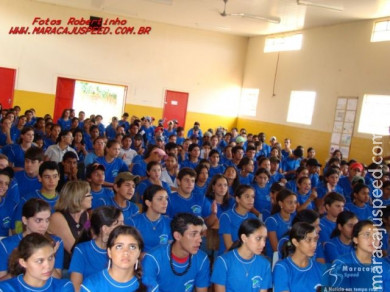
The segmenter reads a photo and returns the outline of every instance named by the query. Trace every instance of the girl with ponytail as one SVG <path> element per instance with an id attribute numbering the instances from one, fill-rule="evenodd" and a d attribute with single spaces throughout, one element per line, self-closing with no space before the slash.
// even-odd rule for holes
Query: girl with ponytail
<path id="1" fill-rule="evenodd" d="M 291 292 L 299 292 L 303 291 L 308 292 L 316 292 L 323 282 L 322 276 L 325 270 L 325 266 L 317 262 L 313 256 L 314 256 L 317 247 L 318 235 L 314 226 L 305 222 L 298 222 L 293 225 L 289 234 L 289 239 L 285 244 L 282 250 L 282 255 L 284 259 L 276 263 L 273 273 L 274 275 L 274 292 L 288 291 Z"/>
<path id="2" fill-rule="evenodd" d="M 248 291 L 265 292 L 272 287 L 271 272 L 270 262 L 261 255 L 264 247 L 267 234 L 266 226 L 258 218 L 251 218 L 243 221 L 238 231 L 238 240 L 234 242 L 229 252 L 217 258 L 213 270 L 211 281 L 214 285 L 214 292 L 231 291 Z"/>

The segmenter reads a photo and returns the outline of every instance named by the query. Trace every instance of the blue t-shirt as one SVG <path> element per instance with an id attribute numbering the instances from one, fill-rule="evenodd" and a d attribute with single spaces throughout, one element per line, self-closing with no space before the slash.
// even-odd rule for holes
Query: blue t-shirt
<path id="1" fill-rule="evenodd" d="M 171 259 L 170 248 L 170 244 L 159 247 L 150 252 L 145 254 L 142 262 L 143 268 L 143 283 L 148 287 L 148 291 L 173 292 L 194 291 L 195 287 L 200 288 L 204 288 L 209 287 L 210 271 L 210 263 L 208 257 L 204 252 L 200 250 L 194 255 L 190 255 L 191 259 L 191 265 L 188 271 L 183 276 L 176 276 L 173 272 L 170 263 Z M 189 264 L 189 259 L 184 263 L 179 263 L 172 259 L 172 265 L 177 273 L 183 272 Z"/>
<path id="2" fill-rule="evenodd" d="M 243 177 L 240 173 L 239 176 L 239 180 L 240 184 L 242 184 L 251 185 L 253 182 L 254 178 L 253 174 L 249 173 L 251 174 L 249 174 L 245 177 Z"/>
<path id="3" fill-rule="evenodd" d="M 348 177 L 349 176 L 342 176 L 344 177 L 340 177 L 338 184 L 343 190 L 343 194 L 345 198 L 347 203 L 353 202 L 351 200 L 351 195 L 353 191 L 351 183 Z"/>
<path id="4" fill-rule="evenodd" d="M 108 182 L 113 183 L 115 179 L 116 176 L 121 172 L 125 172 L 129 171 L 128 167 L 125 162 L 121 159 L 119 158 L 115 158 L 112 162 L 108 163 L 104 157 L 98 157 L 96 160 L 97 163 L 102 164 L 105 168 L 105 181 Z"/>
<path id="5" fill-rule="evenodd" d="M 84 279 L 91 275 L 100 271 L 107 267 L 108 263 L 107 249 L 102 249 L 96 245 L 95 239 L 90 241 L 84 242 L 76 245 L 73 251 L 71 260 L 69 268 L 69 273 L 75 272 L 83 275 L 83 279 Z"/>
<path id="6" fill-rule="evenodd" d="M 320 224 L 321 230 L 319 233 L 320 241 L 323 242 L 329 241 L 330 239 L 331 234 L 336 227 L 336 222 L 331 221 L 325 216 L 320 219 Z"/>
<path id="7" fill-rule="evenodd" d="M 138 198 L 142 198 L 145 191 L 149 186 L 153 185 L 153 183 L 148 179 L 140 182 L 136 187 L 135 193 L 137 194 Z M 162 186 L 167 192 L 169 196 L 171 194 L 171 190 L 169 186 L 166 182 L 160 182 L 162 183 Z"/>
<path id="8" fill-rule="evenodd" d="M 381 258 L 372 257 L 372 264 L 362 264 L 356 256 L 355 250 L 353 250 L 348 254 L 344 255 L 334 261 L 332 267 L 328 270 L 329 276 L 329 285 L 332 287 L 336 287 L 352 289 L 361 289 L 359 290 L 349 290 L 352 291 L 373 291 L 390 292 L 390 266 L 388 262 Z M 375 288 L 377 289 L 373 289 L 373 280 L 376 283 Z"/>
<path id="9" fill-rule="evenodd" d="M 287 257 L 286 259 L 277 262 L 274 268 L 273 274 L 274 284 L 274 292 L 288 291 L 291 292 L 316 292 L 317 287 L 327 283 L 326 277 L 324 276 L 325 270 L 325 265 L 319 263 L 312 258 L 309 259 L 309 263 L 306 267 L 302 268 L 298 266 L 292 261 L 291 257 Z"/>
<path id="10" fill-rule="evenodd" d="M 172 218 L 173 218 L 175 214 L 182 212 L 186 212 L 191 213 L 197 216 L 200 216 L 204 218 L 208 217 L 211 213 L 211 206 L 208 200 L 206 200 L 205 196 L 198 195 L 192 193 L 189 198 L 185 198 L 181 196 L 178 192 L 173 192 L 168 198 L 168 205 L 166 214 Z"/>
<path id="11" fill-rule="evenodd" d="M 123 214 L 124 218 L 124 224 L 126 225 L 130 225 L 131 223 L 131 218 L 135 215 L 139 213 L 139 209 L 137 205 L 129 201 L 126 201 L 126 207 L 122 208 L 115 202 L 114 197 L 110 197 L 112 198 L 106 199 L 100 198 L 97 204 L 100 206 L 113 206 L 121 210 Z"/>
<path id="12" fill-rule="evenodd" d="M 245 291 L 259 292 L 262 289 L 268 289 L 272 287 L 272 278 L 270 262 L 261 255 L 255 255 L 249 260 L 244 259 L 238 254 L 237 249 L 235 249 L 223 255 L 218 257 L 214 265 L 211 280 L 212 283 L 225 286 L 226 292 Z"/>
<path id="13" fill-rule="evenodd" d="M 60 125 L 60 126 L 62 130 L 70 130 L 71 126 L 71 119 L 65 120 L 62 118 L 61 118 L 57 120 L 57 124 Z"/>
<path id="14" fill-rule="evenodd" d="M 108 188 L 102 187 L 100 191 L 96 192 L 95 192 L 91 190 L 92 198 L 92 209 L 94 209 L 102 205 L 104 204 L 102 203 L 109 200 L 109 199 L 114 197 L 114 194 L 112 190 Z M 102 199 L 102 200 L 99 199 L 103 198 Z"/>
<path id="15" fill-rule="evenodd" d="M 324 182 L 320 183 L 319 184 L 316 189 L 318 197 L 318 198 L 322 198 L 329 192 L 327 188 L 326 183 L 322 183 Z M 343 195 L 343 190 L 341 186 L 340 185 L 336 185 L 334 189 L 331 190 L 335 192 L 336 192 L 342 195 Z"/>
<path id="16" fill-rule="evenodd" d="M 372 220 L 373 218 L 373 207 L 372 207 L 366 203 L 363 207 L 359 207 L 352 203 L 347 203 L 345 206 L 345 210 L 351 211 L 352 212 L 357 216 L 359 220 L 368 220 L 366 219 Z"/>
<path id="17" fill-rule="evenodd" d="M 353 247 L 352 243 L 347 245 L 342 242 L 338 236 L 332 238 L 328 241 L 324 242 L 324 247 L 325 259 L 326 263 L 331 263 L 335 260 L 341 256 L 345 254 L 349 254 L 352 250 L 353 252 Z"/>
<path id="18" fill-rule="evenodd" d="M 24 194 L 37 190 L 41 190 L 42 186 L 41 182 L 39 182 L 38 177 L 29 177 L 26 173 L 25 171 L 18 171 L 20 172 L 16 172 L 14 177 L 16 180 L 18 184 L 19 191 L 21 196 Z"/>
<path id="19" fill-rule="evenodd" d="M 249 213 L 249 212 L 244 215 L 242 215 L 236 212 L 235 208 L 233 208 L 223 213 L 222 214 L 219 219 L 220 220 L 219 224 L 220 224 L 218 233 L 220 238 L 219 249 L 218 254 L 223 254 L 226 249 L 223 238 L 223 234 L 230 234 L 233 242 L 234 242 L 239 239 L 238 238 L 238 231 L 240 226 L 243 221 L 249 218 L 256 218 L 256 217 L 253 213 Z"/>
<path id="20" fill-rule="evenodd" d="M 146 177 L 147 175 L 147 166 L 146 162 L 142 159 L 136 161 L 135 162 L 133 158 L 133 164 L 132 173 L 133 175 L 137 175 L 142 177 Z M 139 157 L 141 156 L 137 156 L 134 158 Z"/>
<path id="21" fill-rule="evenodd" d="M 205 196 L 209 183 L 209 179 L 203 186 L 200 186 L 196 184 L 195 185 L 192 193 L 197 195 L 204 196 Z"/>
<path id="22" fill-rule="evenodd" d="M 33 292 L 31 291 L 38 292 L 74 292 L 74 288 L 72 283 L 68 280 L 58 279 L 50 277 L 42 287 L 33 287 L 29 285 L 25 282 L 23 278 L 23 274 L 5 281 L 0 281 L 0 292 Z"/>
<path id="23" fill-rule="evenodd" d="M 9 234 L 9 230 L 15 228 L 14 223 L 17 212 L 18 196 L 17 198 L 15 194 L 10 193 L 8 189 L 5 195 L 1 198 L 0 205 L 0 236 L 8 236 Z"/>
<path id="24" fill-rule="evenodd" d="M 292 225 L 293 217 L 291 214 L 289 221 L 285 221 L 281 216 L 279 212 L 277 213 L 272 215 L 265 220 L 265 224 L 268 232 L 272 231 L 276 232 L 277 239 L 280 240 L 290 229 Z M 272 258 L 273 252 L 269 239 L 267 237 L 266 246 L 266 255 Z"/>
<path id="25" fill-rule="evenodd" d="M 219 165 L 215 167 L 211 166 L 210 167 L 209 172 L 209 176 L 211 179 L 214 175 L 219 174 L 223 174 L 225 170 L 225 167 L 221 164 L 219 164 Z"/>
<path id="26" fill-rule="evenodd" d="M 235 205 L 235 199 L 233 197 L 229 196 L 227 205 L 225 206 L 221 204 L 217 203 L 217 218 L 219 219 L 222 214 L 227 211 L 231 210 Z M 211 198 L 206 197 L 206 198 L 209 202 L 211 206 L 213 202 L 213 200 Z"/>
<path id="27" fill-rule="evenodd" d="M 139 287 L 139 281 L 135 276 L 127 282 L 119 282 L 113 279 L 110 275 L 107 269 L 106 269 L 92 275 L 84 280 L 81 286 L 81 291 L 86 292 L 95 292 L 99 291 L 104 292 L 102 291 L 117 292 L 123 291 L 130 292 L 136 291 Z"/>
<path id="28" fill-rule="evenodd" d="M 8 271 L 8 261 L 9 257 L 14 249 L 18 247 L 19 244 L 23 237 L 22 233 L 3 238 L 0 242 L 0 271 Z M 59 246 L 56 252 L 55 259 L 55 263 L 54 268 L 62 270 L 63 266 L 64 256 L 64 248 L 62 239 L 59 237 L 54 235 L 50 235 L 55 242 L 59 242 Z"/>
<path id="29" fill-rule="evenodd" d="M 14 167 L 17 167 L 24 168 L 25 153 L 21 147 L 20 144 L 11 144 L 4 146 L 2 149 L 2 153 L 6 155 L 11 163 L 13 163 Z"/>
<path id="30" fill-rule="evenodd" d="M 272 173 L 269 181 L 269 182 L 271 185 L 276 182 L 280 182 L 282 178 L 283 179 L 284 177 L 285 176 L 278 171 L 276 171 L 272 176 Z"/>
<path id="31" fill-rule="evenodd" d="M 195 162 L 193 162 L 188 159 L 185 160 L 180 163 L 180 168 L 188 167 L 194 169 L 195 169 L 197 165 L 198 165 L 200 160 L 199 159 Z"/>
<path id="32" fill-rule="evenodd" d="M 264 187 L 260 187 L 257 183 L 253 183 L 252 186 L 255 190 L 255 198 L 254 205 L 255 209 L 259 211 L 263 216 L 263 220 L 264 220 L 269 217 L 271 210 L 271 204 L 270 189 L 270 185 L 268 184 Z"/>
<path id="33" fill-rule="evenodd" d="M 309 200 L 310 196 L 310 191 L 306 194 L 302 194 L 298 192 L 296 193 L 297 195 L 297 201 L 299 205 L 303 205 L 305 202 Z M 306 207 L 306 209 L 310 210 L 314 210 L 315 209 L 315 205 L 313 201 L 311 201 Z"/>
<path id="34" fill-rule="evenodd" d="M 161 245 L 168 244 L 168 240 L 172 240 L 172 237 L 170 225 L 171 219 L 167 216 L 162 215 L 158 220 L 152 221 L 147 217 L 145 213 L 141 213 L 134 216 L 131 221 L 130 225 L 136 227 L 140 232 L 144 241 L 144 251 L 147 252 Z"/>

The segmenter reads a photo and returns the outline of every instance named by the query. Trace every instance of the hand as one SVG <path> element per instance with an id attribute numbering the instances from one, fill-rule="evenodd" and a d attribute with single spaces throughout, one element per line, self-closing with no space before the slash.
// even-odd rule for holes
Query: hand
<path id="1" fill-rule="evenodd" d="M 211 207 L 212 213 L 216 215 L 218 211 L 218 206 L 216 200 L 214 200 Z"/>
<path id="2" fill-rule="evenodd" d="M 318 196 L 317 192 L 315 188 L 312 189 L 309 199 L 310 198 L 313 202 Z"/>

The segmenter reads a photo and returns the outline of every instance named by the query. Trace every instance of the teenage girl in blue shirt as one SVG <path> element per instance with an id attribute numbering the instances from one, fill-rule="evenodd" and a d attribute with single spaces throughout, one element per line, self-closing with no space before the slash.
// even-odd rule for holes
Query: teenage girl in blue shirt
<path id="1" fill-rule="evenodd" d="M 292 191 L 292 192 L 297 193 L 298 189 L 298 187 L 297 183 L 300 177 L 307 177 L 309 176 L 309 172 L 307 168 L 302 166 L 301 166 L 297 168 L 295 172 L 295 179 L 291 180 L 289 180 L 286 184 L 286 188 L 287 188 Z"/>
<path id="2" fill-rule="evenodd" d="M 89 276 L 107 267 L 108 260 L 106 248 L 107 248 L 107 242 L 110 232 L 116 227 L 123 224 L 123 213 L 118 209 L 111 206 L 103 206 L 93 210 L 90 221 L 91 225 L 90 230 L 85 232 L 80 238 L 73 251 L 69 269 L 70 277 L 76 291 L 79 291 L 82 281 Z"/>
<path id="3" fill-rule="evenodd" d="M 296 210 L 297 202 L 296 194 L 287 189 L 281 189 L 276 196 L 276 202 L 273 207 L 272 215 L 265 220 L 266 228 L 267 226 L 268 236 L 266 246 L 266 255 L 272 258 L 273 252 L 277 251 L 278 242 L 282 237 L 291 227 L 294 214 Z"/>
<path id="4" fill-rule="evenodd" d="M 69 109 L 64 109 L 62 113 L 61 118 L 57 120 L 57 124 L 60 125 L 61 129 L 64 130 L 70 130 L 71 126 L 70 111 Z"/>
<path id="5" fill-rule="evenodd" d="M 252 186 L 254 187 L 255 191 L 254 213 L 259 216 L 261 213 L 263 221 L 270 216 L 272 203 L 271 205 L 270 188 L 271 187 L 269 184 L 270 175 L 269 171 L 264 168 L 259 168 L 256 172 Z"/>
<path id="6" fill-rule="evenodd" d="M 354 248 L 351 252 L 342 256 L 335 260 L 329 271 L 329 284 L 333 287 L 348 289 L 348 291 L 381 291 L 386 292 L 390 291 L 390 264 L 382 258 L 381 241 L 381 233 L 371 220 L 363 220 L 354 225 L 352 233 L 352 240 Z"/>
<path id="7" fill-rule="evenodd" d="M 254 164 L 253 160 L 247 157 L 243 157 L 240 161 L 237 167 L 240 170 L 239 177 L 240 184 L 244 184 L 251 185 L 253 182 L 253 178 Z"/>
<path id="8" fill-rule="evenodd" d="M 352 231 L 354 226 L 358 221 L 358 219 L 354 213 L 346 210 L 337 215 L 336 226 L 331 235 L 329 240 L 324 243 L 324 247 L 325 259 L 326 263 L 332 263 L 336 259 L 345 254 L 349 253 L 353 250 L 352 239 Z"/>
<path id="9" fill-rule="evenodd" d="M 326 279 L 322 277 L 325 271 L 325 266 L 314 259 L 314 255 L 317 247 L 318 235 L 315 229 L 315 227 L 305 222 L 300 222 L 293 225 L 289 235 L 289 241 L 286 242 L 283 251 L 283 255 L 284 259 L 276 263 L 273 270 L 274 288 L 274 292 L 303 292 L 316 292 L 318 287 L 326 283 Z"/>
<path id="10" fill-rule="evenodd" d="M 104 291 L 117 292 L 124 291 L 128 292 L 137 291 L 146 291 L 146 287 L 141 282 L 142 269 L 140 261 L 140 257 L 144 246 L 142 238 L 138 230 L 131 226 L 117 226 L 110 234 L 107 243 L 107 253 L 109 260 L 109 267 L 99 272 L 92 275 L 84 280 L 81 286 L 81 291 L 86 292 L 99 292 Z"/>
<path id="11" fill-rule="evenodd" d="M 160 162 L 154 161 L 152 161 L 147 164 L 147 179 L 142 181 L 137 185 L 136 190 L 136 197 L 142 200 L 143 196 L 146 189 L 153 184 L 162 186 L 167 192 L 170 196 L 171 190 L 168 184 L 168 183 L 161 181 L 162 166 L 161 166 Z"/>
<path id="12" fill-rule="evenodd" d="M 359 220 L 373 219 L 373 207 L 369 205 L 370 196 L 369 193 L 370 193 L 369 188 L 366 184 L 358 183 L 353 187 L 353 191 L 351 195 L 351 199 L 353 203 L 348 203 L 345 205 L 345 209 L 350 211 L 356 214 Z"/>
<path id="13" fill-rule="evenodd" d="M 255 195 L 255 191 L 251 186 L 247 185 L 240 185 L 237 189 L 235 193 L 235 197 L 236 205 L 231 209 L 225 212 L 220 216 L 219 221 L 220 221 L 219 232 L 220 241 L 219 246 L 219 254 L 223 253 L 231 247 L 234 241 L 238 240 L 238 231 L 241 224 L 245 219 L 252 218 L 257 218 L 253 213 L 250 213 L 254 205 Z"/>
<path id="14" fill-rule="evenodd" d="M 53 247 L 53 242 L 45 236 L 39 233 L 32 233 L 25 236 L 20 242 L 13 257 L 13 261 L 9 267 L 12 267 L 11 274 L 18 275 L 18 276 L 5 281 L 0 282 L 0 291 L 9 292 L 27 292 L 31 291 L 40 292 L 73 292 L 74 290 L 72 283 L 67 280 L 62 280 L 52 277 L 55 261 L 55 247 Z"/>
<path id="15" fill-rule="evenodd" d="M 209 169 L 208 165 L 201 163 L 196 166 L 195 171 L 197 175 L 196 176 L 194 190 L 193 189 L 193 194 L 204 196 L 208 187 L 209 179 Z"/>
<path id="16" fill-rule="evenodd" d="M 238 240 L 233 245 L 229 252 L 217 258 L 213 268 L 213 272 L 211 277 L 211 281 L 214 285 L 214 292 L 237 291 L 267 292 L 272 286 L 271 267 L 269 261 L 262 256 L 261 253 L 265 245 L 267 231 L 264 224 L 258 219 L 253 218 L 243 221 L 238 231 Z"/>
<path id="17" fill-rule="evenodd" d="M 144 241 L 145 248 L 145 252 L 148 252 L 157 247 L 168 243 L 168 241 L 172 239 L 170 224 L 171 219 L 165 215 L 168 204 L 168 193 L 162 186 L 156 185 L 151 185 L 145 190 L 143 200 L 143 212 L 132 217 L 130 224 L 136 227 L 140 231 Z"/>
<path id="18" fill-rule="evenodd" d="M 8 271 L 8 261 L 13 251 L 18 245 L 22 239 L 24 237 L 34 232 L 42 234 L 53 240 L 56 252 L 55 259 L 56 259 L 53 272 L 53 276 L 57 278 L 61 278 L 64 258 L 64 247 L 62 239 L 54 235 L 48 235 L 47 231 L 51 214 L 51 208 L 49 204 L 43 200 L 36 198 L 34 198 L 29 200 L 23 205 L 22 214 L 23 232 L 15 235 L 4 238 L 0 241 L 0 277 L 4 277 Z"/>

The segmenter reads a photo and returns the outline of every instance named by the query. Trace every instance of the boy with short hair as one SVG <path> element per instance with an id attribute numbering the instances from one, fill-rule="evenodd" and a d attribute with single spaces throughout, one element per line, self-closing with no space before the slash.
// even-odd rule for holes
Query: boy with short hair
<path id="1" fill-rule="evenodd" d="M 158 290 L 162 292 L 176 292 L 189 291 L 208 292 L 210 273 L 210 263 L 208 257 L 200 248 L 202 240 L 201 234 L 202 232 L 203 220 L 193 214 L 185 213 L 180 213 L 175 216 L 171 222 L 171 228 L 173 243 L 159 247 L 150 252 L 145 254 L 142 264 L 144 268 L 142 282 L 147 286 L 150 291 Z"/>
<path id="2" fill-rule="evenodd" d="M 208 200 L 202 195 L 193 194 L 193 190 L 195 186 L 195 182 L 196 174 L 195 170 L 185 167 L 180 170 L 176 179 L 176 182 L 178 186 L 178 190 L 169 196 L 168 201 L 169 201 L 167 210 L 167 214 L 172 218 L 176 214 L 182 212 L 187 212 L 205 218 L 211 215 L 211 206 Z"/>
<path id="3" fill-rule="evenodd" d="M 42 185 L 38 178 L 39 170 L 40 165 L 43 163 L 44 153 L 42 149 L 35 147 L 30 147 L 25 153 L 25 158 L 24 171 L 16 172 L 14 177 L 17 181 L 20 195 L 21 196 L 30 192 L 41 189 Z"/>
<path id="4" fill-rule="evenodd" d="M 188 159 L 185 160 L 180 163 L 181 168 L 188 167 L 194 169 L 199 164 L 200 148 L 198 144 L 194 143 L 193 143 L 189 146 L 188 151 Z"/>
<path id="5" fill-rule="evenodd" d="M 104 204 L 104 202 L 114 197 L 113 191 L 109 188 L 102 187 L 105 180 L 105 167 L 102 165 L 97 163 L 93 163 L 88 165 L 86 169 L 86 179 L 90 185 L 91 189 L 92 201 L 92 210 Z M 99 199 L 102 198 L 102 200 Z"/>
<path id="6" fill-rule="evenodd" d="M 22 232 L 22 224 L 21 220 L 22 214 L 22 209 L 25 202 L 32 198 L 39 198 L 45 201 L 49 204 L 51 208 L 51 212 L 54 212 L 54 207 L 59 197 L 58 193 L 56 191 L 60 176 L 59 173 L 59 169 L 57 163 L 53 161 L 45 161 L 40 165 L 39 169 L 38 180 L 42 185 L 41 189 L 26 193 L 21 195 L 21 198 L 17 208 L 15 219 L 15 229 L 16 233 Z"/>
<path id="7" fill-rule="evenodd" d="M 97 203 L 99 206 L 104 205 L 109 206 L 113 206 L 121 210 L 123 214 L 124 218 L 124 225 L 131 225 L 131 217 L 139 213 L 139 209 L 137 205 L 131 202 L 130 201 L 134 195 L 136 186 L 140 179 L 140 177 L 136 176 L 129 172 L 120 172 L 116 177 L 114 181 L 113 187 L 114 191 L 114 196 L 107 199 L 103 198 L 99 198 Z"/>
<path id="8" fill-rule="evenodd" d="M 319 234 L 320 236 L 320 242 L 326 242 L 330 240 L 330 236 L 336 226 L 337 217 L 344 209 L 345 202 L 345 198 L 340 194 L 336 192 L 329 192 L 324 198 L 324 205 L 326 212 L 326 216 L 323 216 L 320 220 L 320 224 L 321 230 Z"/>

